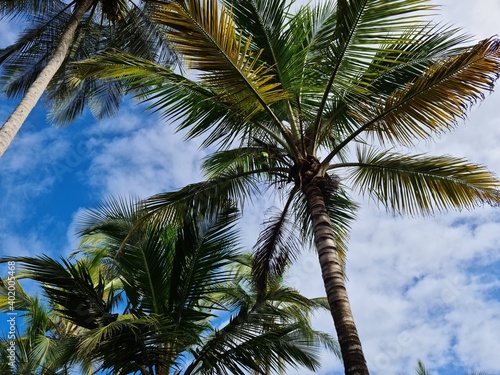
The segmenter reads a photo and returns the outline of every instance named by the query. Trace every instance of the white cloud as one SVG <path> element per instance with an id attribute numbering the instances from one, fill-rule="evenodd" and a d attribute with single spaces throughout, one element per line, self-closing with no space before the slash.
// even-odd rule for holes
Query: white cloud
<path id="1" fill-rule="evenodd" d="M 132 111 L 124 110 L 108 124 L 99 124 L 91 130 L 91 137 L 88 142 L 89 148 L 95 155 L 92 161 L 89 174 L 91 184 L 104 195 L 108 194 L 145 197 L 162 191 L 175 189 L 196 181 L 200 180 L 199 163 L 204 154 L 198 147 L 198 142 L 183 142 L 183 135 L 175 132 L 174 128 L 157 119 L 157 115 L 148 117 L 136 110 Z M 115 125 L 127 123 L 125 131 Z M 102 133 L 96 131 L 98 126 Z"/>

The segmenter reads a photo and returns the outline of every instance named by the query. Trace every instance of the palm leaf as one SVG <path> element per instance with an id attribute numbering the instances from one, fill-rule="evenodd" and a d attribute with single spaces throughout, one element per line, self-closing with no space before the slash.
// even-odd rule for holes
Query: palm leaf
<path id="1" fill-rule="evenodd" d="M 313 128 L 314 144 L 316 143 L 316 135 L 321 133 L 321 123 L 326 106 L 332 94 L 338 97 L 344 97 L 352 95 L 363 98 L 370 94 L 369 86 L 374 77 L 363 74 L 370 65 L 377 63 L 379 49 L 386 49 L 387 44 L 391 42 L 395 45 L 403 40 L 404 33 L 413 28 L 419 23 L 423 21 L 423 12 L 433 8 L 426 0 L 398 1 L 387 2 L 383 0 L 368 1 L 364 0 L 339 0 L 337 4 L 335 26 L 330 29 L 330 34 L 324 34 L 325 39 L 332 43 L 325 43 L 325 49 L 317 55 L 322 57 L 318 64 L 318 68 L 326 79 L 323 97 L 319 105 Z M 324 67 L 329 67 L 326 72 Z"/>
<path id="2" fill-rule="evenodd" d="M 78 356 L 84 358 L 90 356 L 100 365 L 100 370 L 109 370 L 115 373 L 125 373 L 136 372 L 141 365 L 150 366 L 159 366 L 167 368 L 173 364 L 174 357 L 170 357 L 161 343 L 168 342 L 175 331 L 175 323 L 168 318 L 155 315 L 140 317 L 124 317 L 108 325 L 85 332 L 81 337 L 78 349 Z M 191 342 L 194 338 L 190 336 L 190 331 L 186 330 L 183 336 L 176 337 L 178 340 Z"/>
<path id="3" fill-rule="evenodd" d="M 440 27 L 427 24 L 410 30 L 402 37 L 403 41 L 399 44 L 390 43 L 381 47 L 377 52 L 377 57 L 364 73 L 366 80 L 370 80 L 374 77 L 370 84 L 371 96 L 362 99 L 365 103 L 373 100 L 378 104 L 398 89 L 402 89 L 419 77 L 432 65 L 438 60 L 449 58 L 456 56 L 458 50 L 463 53 L 463 48 L 457 48 L 471 38 L 461 33 L 459 29 L 448 27 Z M 358 106 L 359 100 L 354 97 L 344 96 L 340 98 L 331 98 L 325 107 L 324 122 L 317 140 L 318 144 L 330 150 L 336 149 L 342 139 L 347 138 L 359 128 L 359 123 L 351 117 L 352 111 L 348 108 Z"/>
<path id="4" fill-rule="evenodd" d="M 24 18 L 25 17 L 29 19 L 35 15 L 43 13 L 51 10 L 55 6 L 59 6 L 63 3 L 58 1 L 34 0 L 21 0 L 17 1 L 0 1 L 0 18 L 9 17 L 13 19 L 20 18 L 18 17 Z"/>
<path id="5" fill-rule="evenodd" d="M 297 258 L 303 241 L 298 234 L 301 232 L 296 229 L 296 223 L 290 220 L 290 204 L 294 201 L 298 188 L 291 191 L 287 201 L 283 209 L 273 216 L 269 218 L 263 223 L 264 228 L 260 233 L 254 248 L 253 272 L 257 288 L 261 293 L 268 288 L 268 283 L 281 277 L 287 266 Z"/>
<path id="6" fill-rule="evenodd" d="M 437 211 L 441 211 L 453 208 L 464 208 L 471 209 L 481 204 L 498 204 L 500 197 L 499 193 L 500 183 L 496 177 L 483 166 L 469 163 L 465 159 L 448 156 L 435 157 L 423 155 L 411 156 L 388 152 L 381 152 L 377 150 L 367 148 L 358 150 L 358 163 L 344 166 L 352 168 L 349 177 L 354 185 L 363 192 L 369 194 L 391 212 L 411 215 L 420 214 L 427 215 Z"/>
<path id="7" fill-rule="evenodd" d="M 92 328 L 98 325 L 107 323 L 109 319 L 114 317 L 110 314 L 110 307 L 103 301 L 104 289 L 104 285 L 100 279 L 95 286 L 88 268 L 82 261 L 77 265 L 73 265 L 63 259 L 61 263 L 46 256 L 41 256 L 36 258 L 24 257 L 19 257 L 8 259 L 0 258 L 0 262 L 15 261 L 24 264 L 24 272 L 17 277 L 26 277 L 40 282 L 50 302 L 57 307 L 53 308 L 67 319 L 82 327 Z"/>
<path id="8" fill-rule="evenodd" d="M 392 95 L 376 104 L 361 105 L 350 112 L 364 124 L 356 133 L 363 129 L 373 131 L 382 142 L 386 141 L 402 144 L 412 144 L 415 138 L 425 138 L 437 133 L 450 129 L 458 119 L 463 119 L 467 110 L 470 106 L 484 97 L 483 91 L 491 90 L 497 78 L 500 67 L 500 43 L 495 40 L 484 40 L 468 50 L 454 57 L 440 61 L 429 67 L 422 75 L 402 89 L 395 91 Z"/>
<path id="9" fill-rule="evenodd" d="M 181 223 L 187 218 L 195 216 L 200 213 L 210 215 L 214 215 L 230 203 L 237 203 L 239 207 L 242 207 L 247 199 L 251 199 L 252 194 L 257 194 L 259 190 L 255 176 L 266 171 L 265 170 L 249 171 L 228 170 L 217 178 L 202 182 L 191 184 L 177 191 L 173 192 L 160 193 L 149 198 L 144 201 L 144 206 L 147 213 L 146 217 L 152 220 L 158 224 L 172 222 L 177 223 Z"/>
<path id="10" fill-rule="evenodd" d="M 233 149 L 220 151 L 211 154 L 203 159 L 201 167 L 208 179 L 214 179 L 224 175 L 229 170 L 234 170 L 242 172 L 255 171 L 265 171 L 258 175 L 267 175 L 267 178 L 270 183 L 279 183 L 285 181 L 288 177 L 289 168 L 292 166 L 287 159 L 287 152 L 269 143 L 269 145 L 259 141 L 261 144 L 254 146 L 241 147 Z"/>
<path id="11" fill-rule="evenodd" d="M 426 369 L 424 363 L 420 360 L 418 360 L 416 371 L 416 375 L 430 375 L 428 371 Z"/>
<path id="12" fill-rule="evenodd" d="M 219 94 L 224 97 L 225 101 L 232 102 L 242 108 L 246 108 L 245 112 L 251 115 L 263 109 L 273 114 L 268 106 L 274 102 L 282 100 L 285 96 L 276 83 L 269 82 L 273 77 L 273 73 L 270 68 L 262 64 L 258 64 L 259 55 L 252 55 L 250 48 L 251 39 L 245 37 L 238 32 L 232 14 L 223 6 L 219 7 L 217 0 L 206 0 L 202 1 L 189 0 L 185 1 L 173 2 L 159 5 L 154 14 L 154 19 L 159 23 L 166 26 L 168 36 L 175 47 L 193 69 L 203 72 L 202 79 L 217 90 Z"/>

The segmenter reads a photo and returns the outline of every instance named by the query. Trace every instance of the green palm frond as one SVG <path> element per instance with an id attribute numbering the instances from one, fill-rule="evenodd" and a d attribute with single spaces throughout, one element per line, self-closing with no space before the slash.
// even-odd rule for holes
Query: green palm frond
<path id="1" fill-rule="evenodd" d="M 54 35 L 59 35 L 63 32 L 64 28 L 70 17 L 69 9 L 51 8 L 51 11 L 35 17 L 31 25 L 22 32 L 18 40 L 13 44 L 5 48 L 0 51 L 0 63 L 2 66 L 2 71 L 0 77 L 0 83 L 2 87 L 2 91 L 9 97 L 18 97 L 24 95 L 45 65 L 51 54 L 56 48 L 58 40 Z M 46 48 L 39 48 L 43 46 Z"/>
<path id="2" fill-rule="evenodd" d="M 499 191 L 500 183 L 496 177 L 483 166 L 469 163 L 466 159 L 448 156 L 404 155 L 396 153 L 385 152 L 371 148 L 359 149 L 358 150 L 358 163 L 344 165 L 352 168 L 349 177 L 355 187 L 368 194 L 385 206 L 387 210 L 395 213 L 412 215 L 419 214 L 425 215 L 453 208 L 464 208 L 471 209 L 482 204 L 497 204 L 500 199 Z"/>
<path id="3" fill-rule="evenodd" d="M 416 371 L 416 375 L 430 375 L 428 371 L 426 369 L 424 363 L 420 360 L 418 360 Z"/>
<path id="4" fill-rule="evenodd" d="M 81 232 L 87 237 L 83 244 L 91 245 L 82 249 L 83 253 L 95 255 L 103 260 L 107 258 L 112 262 L 107 265 L 112 268 L 112 273 L 121 279 L 128 298 L 137 312 L 158 314 L 168 311 L 170 315 L 179 313 L 185 308 L 198 308 L 197 304 L 202 300 L 208 289 L 225 281 L 228 276 L 226 271 L 222 270 L 225 264 L 233 258 L 232 252 L 237 253 L 237 238 L 233 228 L 238 216 L 234 208 L 224 211 L 212 217 L 196 215 L 176 226 L 172 225 L 163 226 L 143 224 L 139 226 L 135 225 L 141 218 L 142 206 L 140 201 L 122 200 L 111 199 L 82 217 L 82 224 L 89 226 Z M 94 252 L 92 248 L 104 247 L 108 250 L 104 253 Z"/>
<path id="5" fill-rule="evenodd" d="M 222 209 L 230 202 L 237 203 L 241 208 L 247 200 L 251 198 L 253 194 L 258 194 L 259 189 L 256 177 L 259 173 L 265 173 L 267 170 L 262 170 L 243 172 L 236 170 L 228 170 L 217 178 L 202 182 L 191 184 L 177 191 L 157 194 L 149 198 L 144 201 L 144 206 L 150 218 L 157 223 L 182 222 L 187 217 L 201 213 L 212 215 L 218 212 Z"/>
<path id="6" fill-rule="evenodd" d="M 176 323 L 166 317 L 154 315 L 139 317 L 124 317 L 108 325 L 85 332 L 81 337 L 78 349 L 78 356 L 84 358 L 89 356 L 99 363 L 101 370 L 110 370 L 116 373 L 127 373 L 137 371 L 139 365 L 157 365 L 168 368 L 175 358 L 164 354 L 169 354 L 161 344 L 173 340 L 172 336 L 176 331 Z M 186 330 L 182 336 L 176 335 L 175 340 L 191 342 L 197 338 L 190 335 L 192 331 Z"/>
<path id="7" fill-rule="evenodd" d="M 70 86 L 80 86 L 83 78 L 93 77 L 107 81 L 121 81 L 123 89 L 135 93 L 136 97 L 151 104 L 147 110 L 161 111 L 165 119 L 179 123 L 178 129 L 188 129 L 187 138 L 189 139 L 200 136 L 207 136 L 203 143 L 205 147 L 215 143 L 226 146 L 232 143 L 238 135 L 247 136 L 258 129 L 272 138 L 274 142 L 279 144 L 290 152 L 289 147 L 279 135 L 280 130 L 271 124 L 262 124 L 256 121 L 248 122 L 247 116 L 242 112 L 240 107 L 220 96 L 216 90 L 206 84 L 197 82 L 175 72 L 171 68 L 115 50 L 111 50 L 99 54 L 80 63 L 73 64 L 73 75 L 70 81 Z"/>
<path id="8" fill-rule="evenodd" d="M 265 179 L 272 183 L 277 183 L 282 182 L 288 178 L 288 173 L 291 166 L 290 161 L 287 160 L 287 153 L 283 150 L 273 145 L 269 145 L 261 143 L 260 145 L 243 147 L 215 152 L 203 159 L 201 168 L 208 179 L 212 179 L 217 178 L 226 174 L 228 170 L 234 170 L 242 172 L 257 171 L 263 171 L 262 175 L 268 175 L 258 178 Z"/>
<path id="9" fill-rule="evenodd" d="M 19 373 L 35 373 L 41 368 L 46 375 L 66 374 L 64 369 L 70 367 L 74 360 L 73 356 L 77 341 L 75 336 L 69 331 L 75 327 L 72 323 L 65 321 L 57 311 L 49 309 L 49 307 L 36 297 L 26 294 L 19 281 L 16 286 L 16 303 L 15 307 L 23 321 L 25 328 L 22 332 L 16 332 L 17 364 Z M 2 374 L 7 373 L 1 366 Z M 2 349 L 8 345 L 2 345 Z"/>
<path id="10" fill-rule="evenodd" d="M 234 228 L 239 215 L 233 207 L 226 211 L 207 219 L 207 215 L 200 220 L 196 219 L 190 224 L 184 224 L 176 244 L 176 256 L 171 273 L 171 295 L 172 305 L 178 305 L 178 314 L 183 310 L 188 308 L 196 310 L 200 309 L 203 304 L 217 308 L 218 303 L 209 297 L 208 292 L 215 292 L 222 285 L 228 282 L 232 277 L 226 268 L 240 252 L 237 233 Z"/>
<path id="11" fill-rule="evenodd" d="M 9 286 L 15 286 L 15 296 L 13 308 L 18 311 L 29 311 L 32 305 L 33 300 L 25 291 L 20 283 L 11 281 L 11 282 L 7 279 L 0 279 L 0 311 L 5 312 L 9 311 L 11 305 L 9 302 Z M 10 300 L 12 302 L 12 296 Z"/>
<path id="12" fill-rule="evenodd" d="M 500 67 L 500 43 L 495 40 L 485 40 L 457 56 L 437 62 L 431 66 L 419 77 L 384 100 L 374 104 L 361 105 L 357 108 L 353 108 L 351 112 L 359 121 L 365 124 L 362 128 L 373 131 L 382 142 L 386 141 L 401 144 L 413 144 L 415 138 L 427 138 L 432 135 L 450 129 L 458 119 L 463 119 L 467 110 L 470 106 L 484 97 L 483 91 L 491 90 L 497 78 Z"/>
<path id="13" fill-rule="evenodd" d="M 287 97 L 273 80 L 274 74 L 271 68 L 259 62 L 259 54 L 253 55 L 250 49 L 251 39 L 244 36 L 239 32 L 229 9 L 219 5 L 216 0 L 205 0 L 201 1 L 187 0 L 186 1 L 172 2 L 159 6 L 154 13 L 154 19 L 168 29 L 167 34 L 170 40 L 192 69 L 203 72 L 202 79 L 215 89 L 224 100 L 245 109 L 245 113 L 250 116 L 261 110 L 265 110 L 272 114 L 268 106 L 273 103 Z"/>
<path id="14" fill-rule="evenodd" d="M 186 370 L 186 374 L 199 373 L 209 373 L 213 370 L 217 373 L 223 373 L 225 369 L 235 374 L 244 374 L 250 370 L 261 372 L 268 368 L 275 372 L 285 371 L 285 363 L 294 367 L 303 366 L 311 370 L 317 369 L 319 365 L 319 349 L 305 337 L 302 331 L 302 325 L 298 323 L 284 324 L 278 324 L 272 320 L 274 315 L 274 309 L 266 306 L 249 311 L 243 309 L 232 317 L 228 324 L 207 337 L 202 350 L 194 353 L 195 359 Z"/>
<path id="15" fill-rule="evenodd" d="M 13 19 L 26 17 L 28 19 L 34 15 L 42 14 L 50 10 L 54 7 L 60 5 L 58 1 L 36 0 L 21 0 L 17 1 L 0 1 L 0 18 L 13 18 Z"/>
<path id="16" fill-rule="evenodd" d="M 70 63 L 86 59 L 107 48 L 119 48 L 126 52 L 168 65 L 175 63 L 176 59 L 165 38 L 161 26 L 151 20 L 147 6 L 129 0 L 109 1 L 100 1 L 96 0 L 81 19 L 63 65 L 52 78 L 47 88 L 44 103 L 49 109 L 48 119 L 58 125 L 67 125 L 80 115 L 87 106 L 98 119 L 115 114 L 123 98 L 123 92 L 117 82 L 98 81 L 94 78 L 88 78 L 77 87 L 68 84 L 69 68 Z M 60 37 L 71 19 L 73 5 L 58 1 L 49 1 L 50 5 L 39 11 L 32 9 L 26 12 L 33 13 L 28 26 L 15 43 L 0 51 L 0 62 L 2 69 L 0 80 L 3 92 L 10 97 L 24 96 L 44 68 L 58 45 Z M 33 2 L 34 9 L 38 6 Z"/>
<path id="17" fill-rule="evenodd" d="M 320 102 L 313 128 L 313 134 L 322 134 L 321 125 L 324 111 L 329 100 L 332 95 L 340 98 L 352 95 L 356 97 L 366 98 L 371 92 L 370 85 L 375 76 L 370 76 L 364 73 L 370 65 L 377 64 L 377 59 L 383 57 L 378 54 L 380 49 L 386 49 L 387 44 L 397 45 L 403 41 L 404 34 L 409 30 L 415 28 L 415 25 L 424 21 L 425 12 L 433 8 L 427 0 L 397 1 L 387 2 L 383 0 L 368 1 L 364 0 L 342 0 L 337 2 L 337 11 L 335 15 L 334 23 L 324 35 L 324 49 L 317 52 L 318 60 L 317 67 L 324 79 L 325 83 L 323 96 Z M 380 60 L 382 66 L 388 61 Z"/>
<path id="18" fill-rule="evenodd" d="M 251 36 L 251 47 L 254 53 L 259 54 L 259 59 L 272 68 L 275 73 L 274 81 L 279 83 L 281 88 L 287 93 L 288 98 L 281 103 L 281 107 L 273 106 L 274 110 L 280 115 L 288 118 L 291 130 L 297 140 L 301 135 L 302 108 L 297 108 L 298 98 L 306 89 L 303 84 L 303 76 L 308 73 L 306 69 L 307 57 L 312 38 L 311 33 L 313 26 L 309 24 L 308 6 L 303 8 L 292 16 L 290 9 L 293 3 L 284 0 L 276 1 L 267 1 L 263 0 L 251 1 L 240 1 L 237 7 L 233 6 L 232 1 L 226 1 L 227 7 L 234 11 L 234 18 L 239 27 Z"/>
<path id="19" fill-rule="evenodd" d="M 448 27 L 440 27 L 427 24 L 409 31 L 403 36 L 401 44 L 390 43 L 380 48 L 377 52 L 377 58 L 364 73 L 366 80 L 371 80 L 370 87 L 372 94 L 368 97 L 363 98 L 364 103 L 373 100 L 378 104 L 398 89 L 402 89 L 419 77 L 437 61 L 456 56 L 459 51 L 463 53 L 463 49 L 456 48 L 471 39 L 469 36 L 461 33 L 459 29 Z M 360 124 L 352 116 L 352 111 L 349 107 L 359 105 L 359 99 L 345 97 L 331 98 L 326 107 L 321 132 L 317 136 L 317 143 L 328 150 L 336 150 L 340 151 L 337 147 L 342 139 L 346 138 L 351 139 L 349 135 L 356 132 Z"/>
<path id="20" fill-rule="evenodd" d="M 82 327 L 91 328 L 97 325 L 105 324 L 114 317 L 110 314 L 110 308 L 103 299 L 104 293 L 104 285 L 102 279 L 95 285 L 87 266 L 83 261 L 74 266 L 64 259 L 59 262 L 46 256 L 41 256 L 36 258 L 20 257 L 5 259 L 1 258 L 0 262 L 15 261 L 23 264 L 23 271 L 19 277 L 32 279 L 40 282 L 51 304 L 55 305 L 54 309 L 67 319 Z"/>

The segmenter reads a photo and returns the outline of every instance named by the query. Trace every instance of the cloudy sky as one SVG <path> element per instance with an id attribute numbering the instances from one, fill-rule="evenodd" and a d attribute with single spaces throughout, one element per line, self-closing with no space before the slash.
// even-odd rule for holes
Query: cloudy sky
<path id="1" fill-rule="evenodd" d="M 417 360 L 422 359 L 433 374 L 452 375 L 481 369 L 493 375 L 500 374 L 500 237 L 498 209 L 487 207 L 468 212 L 453 212 L 424 219 L 391 217 L 373 203 L 360 198 L 362 208 L 352 229 L 347 269 L 348 288 L 357 325 L 372 374 L 397 375 L 412 374 Z M 70 254 L 78 242 L 74 232 L 75 219 L 81 211 L 109 195 L 136 196 L 144 197 L 200 180 L 199 160 L 205 155 L 196 142 L 184 143 L 182 134 L 175 134 L 172 128 L 153 115 L 145 115 L 141 108 L 127 101 L 116 118 L 96 123 L 89 115 L 67 128 L 59 129 L 46 124 L 44 108 L 37 108 L 30 116 L 12 145 L 0 161 L 0 255 Z M 500 112 L 500 93 L 493 93 L 471 111 L 468 119 L 460 128 L 431 144 L 420 144 L 415 151 L 462 156 L 487 166 L 500 176 Z M 440 0 L 443 7 L 437 19 L 459 25 L 480 39 L 497 34 L 500 0 Z M 324 291 L 315 253 L 307 252 L 293 267 L 289 281 L 309 296 L 322 296 Z M 255 206 L 246 208 L 244 238 L 250 248 L 256 239 L 268 202 L 256 200 Z M 340 363 L 331 356 L 325 356 L 321 374 L 342 374 Z M 333 333 L 331 317 L 315 316 L 316 327 Z M 0 104 L 0 122 L 7 118 L 14 104 L 2 98 Z M 15 38 L 15 34 L 0 24 L 1 43 L 4 47 Z"/>

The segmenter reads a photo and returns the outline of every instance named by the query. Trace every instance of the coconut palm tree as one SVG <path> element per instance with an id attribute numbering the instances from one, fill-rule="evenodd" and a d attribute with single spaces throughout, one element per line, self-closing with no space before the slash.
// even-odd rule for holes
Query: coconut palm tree
<path id="1" fill-rule="evenodd" d="M 415 374 L 418 375 L 431 375 L 427 370 L 424 364 L 420 359 L 417 364 L 417 366 Z M 473 372 L 469 372 L 465 375 L 489 375 L 485 372 L 481 371 L 477 371 Z"/>
<path id="2" fill-rule="evenodd" d="M 179 129 L 188 129 L 188 138 L 205 136 L 204 145 L 219 148 L 202 164 L 208 181 L 193 184 L 172 193 L 159 194 L 145 202 L 154 221 L 181 219 L 180 212 L 216 212 L 222 201 L 229 199 L 242 204 L 263 186 L 276 188 L 282 198 L 282 208 L 268 219 L 256 246 L 254 272 L 258 287 L 264 294 L 269 280 L 279 277 L 285 267 L 309 241 L 313 241 L 317 250 L 327 296 L 342 352 L 346 374 L 369 374 L 346 290 L 343 259 L 350 220 L 354 219 L 355 205 L 347 190 L 353 189 L 368 195 L 392 213 L 407 215 L 429 214 L 453 208 L 471 208 L 484 203 L 498 203 L 500 181 L 483 166 L 452 156 L 413 155 L 406 150 L 416 143 L 453 129 L 464 117 L 470 106 L 484 97 L 484 92 L 492 89 L 500 68 L 500 41 L 493 38 L 471 45 L 470 39 L 456 29 L 432 24 L 427 15 L 434 7 L 426 0 L 327 0 L 292 9 L 292 2 L 263 0 L 220 1 L 214 0 L 158 0 L 153 19 L 167 28 L 168 39 L 192 72 L 187 75 L 133 56 L 109 51 L 78 65 L 72 84 L 77 86 L 83 77 L 91 76 L 109 80 L 126 79 L 129 90 L 146 89 L 138 96 L 150 100 L 151 108 L 162 112 L 167 119 L 179 121 Z"/>
<path id="3" fill-rule="evenodd" d="M 133 54 L 157 61 L 170 62 L 171 56 L 158 24 L 153 24 L 147 15 L 147 6 L 140 6 L 131 0 L 74 0 L 70 2 L 55 0 L 39 0 L 21 1 L 1 0 L 0 5 L 0 17 L 19 19 L 29 24 L 16 42 L 0 51 L 0 65 L 3 69 L 0 78 L 0 84 L 4 93 L 9 97 L 23 97 L 20 102 L 0 129 L 0 157 L 2 156 L 31 111 L 46 90 L 46 102 L 52 107 L 48 118 L 57 124 L 67 124 L 74 120 L 88 104 L 94 115 L 99 118 L 113 114 L 118 108 L 122 94 L 116 84 L 106 84 L 93 80 L 88 80 L 75 91 L 66 85 L 67 66 L 69 62 L 87 58 L 109 46 L 119 47 Z"/>
<path id="4" fill-rule="evenodd" d="M 337 343 L 329 335 L 313 330 L 310 325 L 310 315 L 314 310 L 327 308 L 326 299 L 307 299 L 296 291 L 278 283 L 269 286 L 267 295 L 258 295 L 252 287 L 250 272 L 251 260 L 238 251 L 235 225 L 238 215 L 234 209 L 230 209 L 210 219 L 198 217 L 178 227 L 172 225 L 161 228 L 143 228 L 125 243 L 123 241 L 139 216 L 136 202 L 114 200 L 91 212 L 85 220 L 84 236 L 79 254 L 83 256 L 74 265 L 65 260 L 58 261 L 45 257 L 14 259 L 23 264 L 24 276 L 41 282 L 46 295 L 57 312 L 81 329 L 71 359 L 75 363 L 92 361 L 93 372 L 101 370 L 117 374 L 224 374 L 228 373 L 241 374 L 251 371 L 261 374 L 282 373 L 288 364 L 295 367 L 305 366 L 314 371 L 319 365 L 319 348 L 335 349 Z"/>
<path id="5" fill-rule="evenodd" d="M 77 342 L 76 336 L 81 332 L 80 328 L 66 319 L 55 309 L 45 305 L 39 298 L 29 295 L 18 282 L 15 286 L 15 300 L 8 297 L 12 295 L 12 288 L 9 288 L 5 280 L 0 280 L 0 311 L 11 314 L 14 309 L 17 314 L 5 315 L 10 319 L 14 319 L 15 325 L 15 331 L 10 331 L 1 338 L 0 359 L 0 369 L 2 374 L 9 375 L 29 375 L 33 374 L 48 375 L 69 375 L 76 366 L 71 359 Z M 15 359 L 11 361 L 11 354 Z"/>

